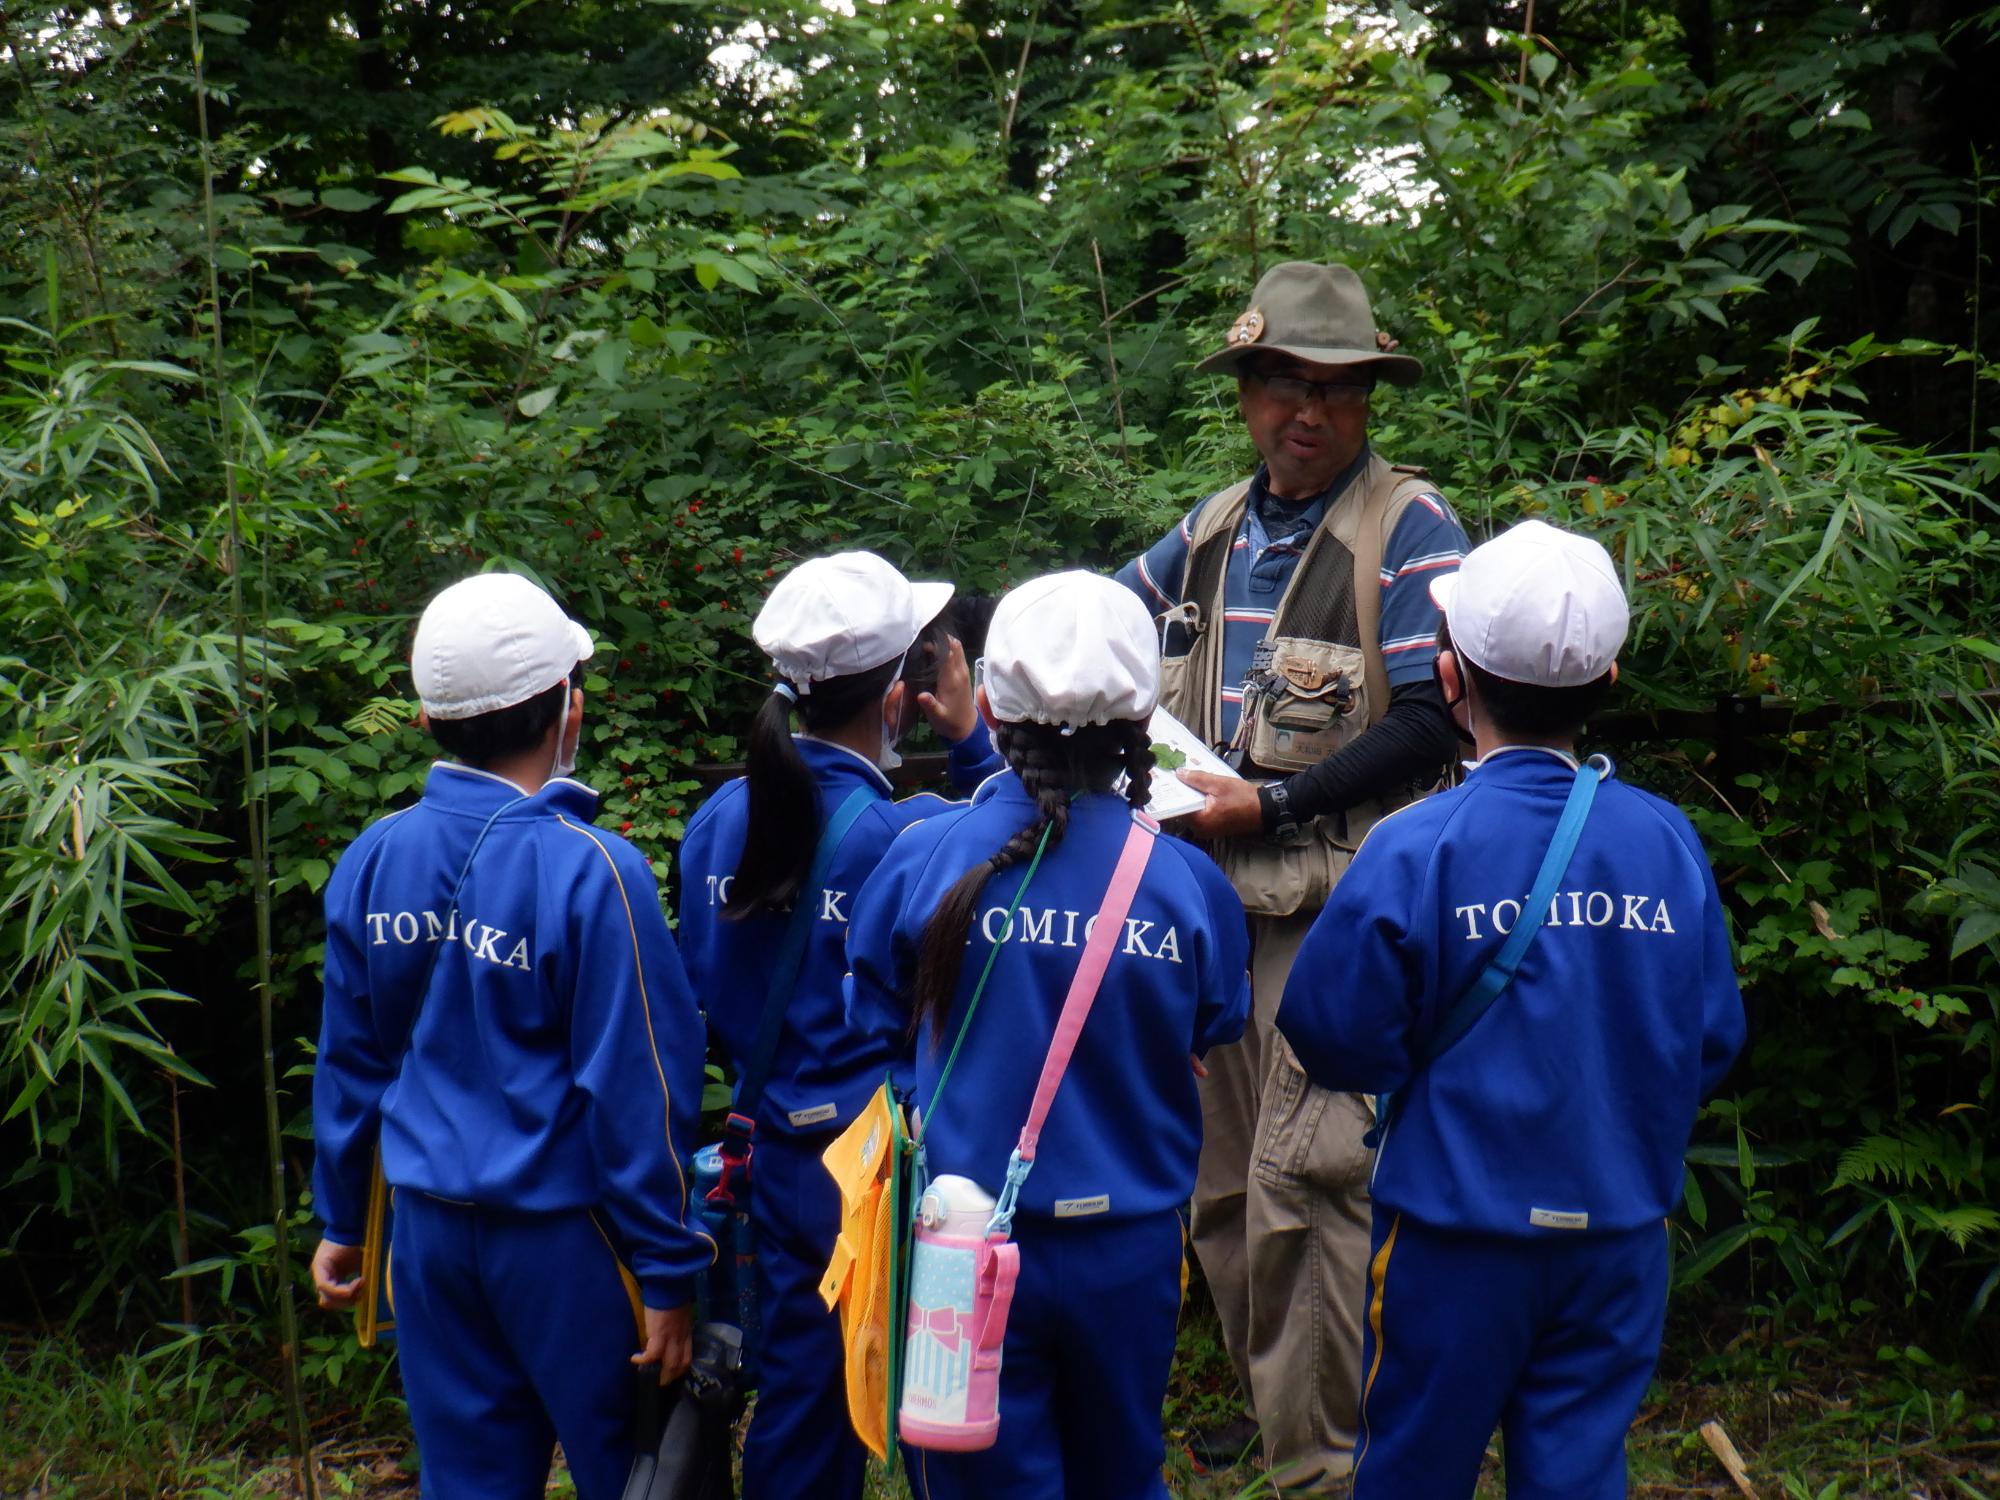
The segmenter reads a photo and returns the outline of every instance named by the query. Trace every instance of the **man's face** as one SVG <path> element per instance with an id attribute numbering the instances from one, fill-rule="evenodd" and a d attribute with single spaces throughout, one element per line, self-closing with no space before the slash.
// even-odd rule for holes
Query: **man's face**
<path id="1" fill-rule="evenodd" d="M 1272 492 L 1285 499 L 1304 500 L 1320 493 L 1356 459 L 1365 443 L 1370 377 L 1363 368 L 1315 364 L 1282 355 L 1265 355 L 1246 360 L 1239 379 L 1239 400 L 1246 427 L 1266 465 Z"/>

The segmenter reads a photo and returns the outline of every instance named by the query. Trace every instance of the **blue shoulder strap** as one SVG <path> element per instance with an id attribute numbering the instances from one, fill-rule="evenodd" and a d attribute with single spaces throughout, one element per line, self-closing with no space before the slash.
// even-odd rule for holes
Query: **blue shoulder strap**
<path id="1" fill-rule="evenodd" d="M 1522 911 L 1501 949 L 1463 993 L 1416 1054 L 1411 1081 L 1471 1030 L 1511 983 L 1526 952 L 1544 920 L 1574 854 L 1601 780 L 1611 772 L 1610 762 L 1597 755 L 1581 764 Z M 1370 1147 L 1377 1146 L 1410 1082 L 1402 1090 L 1377 1097 L 1377 1123 L 1364 1140 Z"/>
<path id="2" fill-rule="evenodd" d="M 871 789 L 858 786 L 831 816 L 822 832 L 810 867 L 798 891 L 774 965 L 757 1036 L 747 1059 L 732 1114 L 752 1123 L 769 1075 L 787 1009 L 795 990 L 810 934 L 819 910 L 819 898 L 839 846 L 861 813 L 876 799 Z"/>

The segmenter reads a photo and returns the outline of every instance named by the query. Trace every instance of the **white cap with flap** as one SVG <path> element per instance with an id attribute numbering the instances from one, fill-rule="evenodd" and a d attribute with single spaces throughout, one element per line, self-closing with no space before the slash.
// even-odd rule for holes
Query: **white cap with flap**
<path id="1" fill-rule="evenodd" d="M 875 553 L 854 551 L 808 560 L 791 571 L 773 589 L 753 625 L 754 640 L 801 695 L 809 694 L 811 683 L 867 671 L 903 656 L 953 596 L 951 583 L 911 583 L 899 570 Z"/>
<path id="2" fill-rule="evenodd" d="M 1471 550 L 1456 573 L 1442 576 L 1430 583 L 1430 594 L 1445 615 L 1454 649 L 1472 664 L 1504 680 L 1544 687 L 1580 687 L 1604 675 L 1614 663 L 1629 629 L 1629 607 L 1612 558 L 1597 540 L 1529 519 Z"/>
<path id="3" fill-rule="evenodd" d="M 1147 718 L 1159 701 L 1160 651 L 1153 620 L 1137 596 L 1120 584 L 1096 573 L 1069 570 L 1025 582 L 1000 600 L 989 625 L 984 656 L 984 683 L 992 712 L 999 720 L 1080 726 Z"/>
<path id="4" fill-rule="evenodd" d="M 524 702 L 564 681 L 578 663 L 591 658 L 595 648 L 586 628 L 566 615 L 547 592 L 525 577 L 503 572 L 479 574 L 448 586 L 432 599 L 419 621 L 411 658 L 412 675 L 423 709 L 431 719 L 465 720 Z"/>

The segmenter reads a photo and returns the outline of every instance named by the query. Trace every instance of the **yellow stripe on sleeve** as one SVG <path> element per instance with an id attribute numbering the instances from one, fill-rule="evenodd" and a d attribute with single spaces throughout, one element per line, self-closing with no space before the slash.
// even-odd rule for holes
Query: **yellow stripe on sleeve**
<path id="1" fill-rule="evenodd" d="M 586 838 L 605 862 L 620 896 L 631 941 L 635 976 L 640 991 L 641 1009 L 645 1022 L 650 1053 L 662 1091 L 663 1101 L 663 1132 L 680 1189 L 683 1225 L 710 1244 L 712 1256 L 716 1251 L 715 1241 L 706 1232 L 687 1223 L 688 1191 L 678 1152 L 672 1139 L 670 1090 L 659 1054 L 651 1016 L 639 941 L 628 895 L 614 860 L 596 833 L 558 814 L 556 822 Z"/>

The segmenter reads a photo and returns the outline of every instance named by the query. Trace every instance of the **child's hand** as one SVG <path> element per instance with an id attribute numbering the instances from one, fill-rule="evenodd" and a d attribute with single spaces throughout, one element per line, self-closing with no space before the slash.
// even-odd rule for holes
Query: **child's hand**
<path id="1" fill-rule="evenodd" d="M 1190 1054 L 1190 1063 L 1194 1076 L 1198 1079 L 1206 1079 L 1209 1075 L 1209 1070 L 1200 1056 L 1195 1054 Z"/>
<path id="2" fill-rule="evenodd" d="M 918 694 L 918 706 L 935 732 L 948 743 L 955 744 L 967 738 L 978 725 L 970 675 L 962 643 L 955 637 L 951 637 L 947 657 L 940 665 L 935 691 Z"/>
<path id="3" fill-rule="evenodd" d="M 634 1366 L 657 1364 L 659 1368 L 659 1383 L 664 1386 L 681 1377 L 692 1364 L 692 1304 L 676 1308 L 665 1310 L 648 1307 L 644 1308 L 645 1347 L 630 1360 Z"/>
<path id="4" fill-rule="evenodd" d="M 323 1239 L 312 1256 L 311 1273 L 320 1307 L 333 1310 L 349 1310 L 360 1302 L 363 1290 L 361 1281 L 362 1247 L 339 1244 Z"/>

